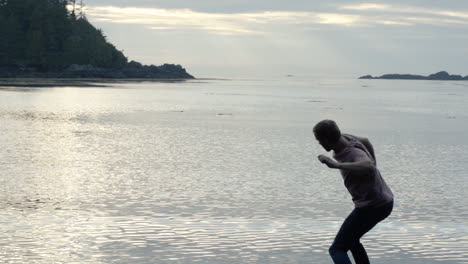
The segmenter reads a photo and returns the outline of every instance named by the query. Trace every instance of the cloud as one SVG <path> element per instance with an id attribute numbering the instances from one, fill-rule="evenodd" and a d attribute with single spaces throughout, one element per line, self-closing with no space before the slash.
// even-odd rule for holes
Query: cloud
<path id="1" fill-rule="evenodd" d="M 349 5 L 345 5 L 341 7 L 341 9 L 358 10 L 387 10 L 387 11 L 391 9 L 391 6 L 389 5 L 383 4 L 367 3 L 363 3 L 361 4 Z"/>
<path id="2" fill-rule="evenodd" d="M 342 14 L 336 13 L 323 13 L 319 14 L 316 15 L 319 19 L 319 23 L 322 24 L 348 25 L 346 26 L 356 25 L 363 21 L 363 19 L 361 16 L 357 15 Z"/>
<path id="3" fill-rule="evenodd" d="M 259 35 L 274 31 L 278 28 L 299 26 L 318 26 L 323 27 L 327 26 L 368 27 L 372 26 L 377 27 L 429 25 L 445 26 L 450 25 L 463 25 L 468 24 L 468 12 L 445 10 L 436 10 L 407 6 L 395 6 L 387 4 L 363 3 L 355 5 L 345 5 L 336 7 L 336 12 L 310 12 L 288 11 L 270 11 L 251 13 L 216 13 L 200 12 L 189 9 L 170 9 L 134 7 L 98 6 L 87 6 L 86 13 L 92 20 L 114 23 L 139 24 L 144 25 L 151 29 L 170 32 L 177 31 L 202 31 L 217 35 Z"/>
<path id="4" fill-rule="evenodd" d="M 468 12 L 445 10 L 439 10 L 410 6 L 403 6 L 383 4 L 363 3 L 361 4 L 340 6 L 339 10 L 359 11 L 361 15 L 373 20 L 377 23 L 385 25 L 411 26 L 418 25 L 445 26 L 453 26 L 468 25 Z"/>
<path id="5" fill-rule="evenodd" d="M 245 25 L 253 18 L 229 14 L 207 13 L 197 12 L 187 9 L 166 9 L 126 7 L 126 8 L 110 6 L 90 6 L 86 11 L 89 17 L 96 20 L 115 23 L 136 24 L 140 24 L 145 25 L 152 29 L 165 30 L 180 30 L 184 29 L 208 31 L 215 34 L 227 35 L 238 34 L 255 34 L 257 33 Z"/>
<path id="6" fill-rule="evenodd" d="M 114 23 L 137 24 L 145 25 L 152 29 L 159 30 L 199 30 L 221 35 L 254 35 L 263 34 L 271 30 L 276 27 L 290 26 L 319 25 L 326 25 L 356 26 L 367 21 L 360 16 L 353 14 L 331 13 L 305 12 L 273 11 L 269 11 L 254 13 L 211 13 L 199 12 L 187 9 L 167 9 L 132 7 L 98 6 L 88 6 L 86 10 L 87 16 L 94 20 Z"/>
<path id="7" fill-rule="evenodd" d="M 447 23 L 454 23 L 467 22 L 468 18 L 468 12 L 446 10 L 432 9 L 410 6 L 402 6 L 383 4 L 365 3 L 360 4 L 352 5 L 345 5 L 340 7 L 341 10 L 367 11 L 385 12 L 384 16 L 385 15 L 395 14 L 411 14 L 420 16 L 425 15 L 434 16 L 432 17 L 428 17 L 434 21 L 437 21 L 437 17 L 448 17 L 453 18 L 459 20 L 449 20 L 441 18 L 441 21 L 445 21 Z"/>
<path id="8" fill-rule="evenodd" d="M 394 25 L 405 26 L 409 26 L 413 25 L 412 23 L 400 21 L 383 20 L 379 20 L 381 21 L 377 21 L 377 23 L 385 25 Z"/>

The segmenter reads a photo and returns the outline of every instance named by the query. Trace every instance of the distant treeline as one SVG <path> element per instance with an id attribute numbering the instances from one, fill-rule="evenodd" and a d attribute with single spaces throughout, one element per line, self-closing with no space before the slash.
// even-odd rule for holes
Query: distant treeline
<path id="1" fill-rule="evenodd" d="M 7 66 L 22 65 L 26 67 L 33 67 L 45 71 L 62 69 L 72 64 L 83 65 L 91 65 L 106 68 L 123 68 L 128 61 L 124 54 L 107 41 L 101 30 L 97 29 L 87 21 L 86 17 L 81 13 L 77 15 L 74 9 L 67 9 L 67 6 L 75 6 L 75 0 L 0 0 L 0 66 Z"/>
<path id="2" fill-rule="evenodd" d="M 427 76 L 408 74 L 386 74 L 378 77 L 374 77 L 370 75 L 362 76 L 358 78 L 361 79 L 387 79 L 408 80 L 441 80 L 464 81 L 468 81 L 468 75 L 463 77 L 464 76 L 458 75 L 452 75 L 445 71 L 441 71 Z"/>

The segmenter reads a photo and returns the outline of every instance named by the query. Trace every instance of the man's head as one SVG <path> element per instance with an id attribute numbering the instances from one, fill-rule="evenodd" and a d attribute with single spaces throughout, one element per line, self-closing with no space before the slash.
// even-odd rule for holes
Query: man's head
<path id="1" fill-rule="evenodd" d="M 315 137 L 326 151 L 331 151 L 334 147 L 339 141 L 341 137 L 341 133 L 336 123 L 332 120 L 322 120 L 314 126 L 313 130 Z"/>

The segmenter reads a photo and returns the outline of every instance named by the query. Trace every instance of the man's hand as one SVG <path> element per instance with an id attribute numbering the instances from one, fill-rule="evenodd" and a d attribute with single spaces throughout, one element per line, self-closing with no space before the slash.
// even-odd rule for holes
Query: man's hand
<path id="1" fill-rule="evenodd" d="M 318 158 L 320 162 L 326 164 L 329 168 L 333 168 L 334 169 L 338 168 L 338 162 L 337 162 L 329 157 L 328 157 L 324 155 L 319 155 Z"/>

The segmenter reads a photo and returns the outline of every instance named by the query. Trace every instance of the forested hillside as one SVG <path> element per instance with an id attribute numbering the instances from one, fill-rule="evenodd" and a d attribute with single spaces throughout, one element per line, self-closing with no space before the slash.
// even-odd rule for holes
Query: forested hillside
<path id="1" fill-rule="evenodd" d="M 74 4 L 69 0 L 0 0 L 0 65 L 7 65 L 18 64 L 46 69 L 59 69 L 72 64 L 87 65 L 110 68 L 119 68 L 125 66 L 127 62 L 127 58 L 111 44 L 107 41 L 102 32 L 90 24 L 84 16 L 77 16 L 74 11 L 66 9 L 68 4 Z"/>

